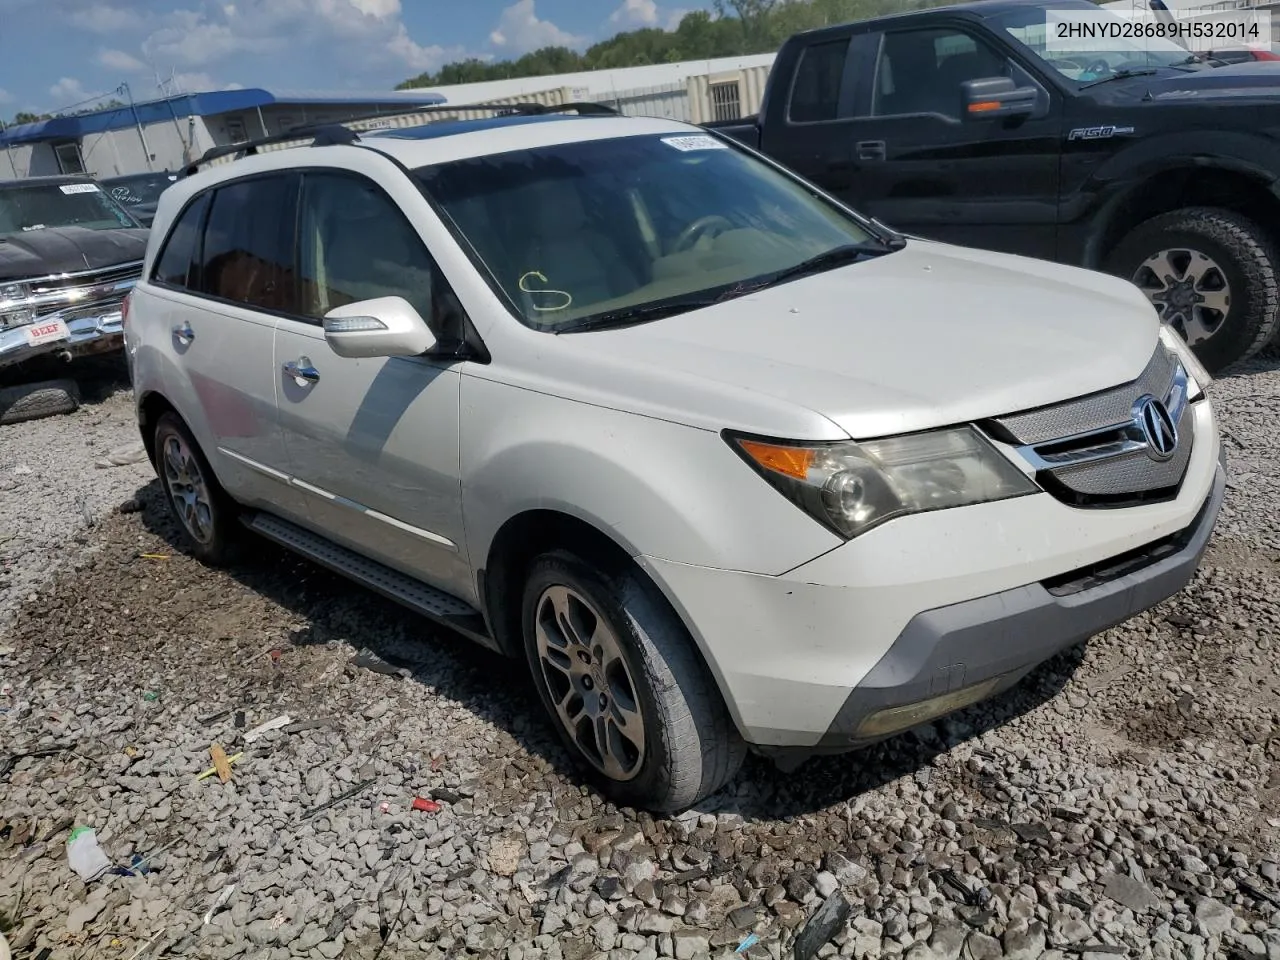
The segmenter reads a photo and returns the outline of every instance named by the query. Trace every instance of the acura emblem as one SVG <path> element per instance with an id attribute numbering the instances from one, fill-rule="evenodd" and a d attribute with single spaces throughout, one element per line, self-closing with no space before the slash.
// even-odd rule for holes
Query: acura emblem
<path id="1" fill-rule="evenodd" d="M 1173 457 L 1178 445 L 1177 429 L 1165 404 L 1153 397 L 1144 397 L 1136 406 L 1134 419 L 1143 436 L 1147 446 L 1147 453 L 1150 458 L 1157 461 L 1166 461 Z"/>

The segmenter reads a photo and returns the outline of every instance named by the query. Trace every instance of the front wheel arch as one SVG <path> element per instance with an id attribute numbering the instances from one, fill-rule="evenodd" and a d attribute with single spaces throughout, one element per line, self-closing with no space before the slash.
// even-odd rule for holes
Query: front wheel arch
<path id="1" fill-rule="evenodd" d="M 525 656 L 522 634 L 520 597 L 530 565 L 538 555 L 559 549 L 568 550 L 613 573 L 629 570 L 649 584 L 670 616 L 684 628 L 691 648 L 711 677 L 738 731 L 746 729 L 720 670 L 710 657 L 699 634 L 686 619 L 659 583 L 637 564 L 631 552 L 615 539 L 587 521 L 557 510 L 527 510 L 508 519 L 499 529 L 490 546 L 485 566 L 478 574 L 478 594 L 492 635 L 505 655 L 518 659 Z"/>
<path id="2" fill-rule="evenodd" d="M 1153 306 L 1162 313 L 1162 318 L 1210 336 L 1191 347 L 1211 374 L 1254 355 L 1272 340 L 1280 323 L 1280 250 L 1270 232 L 1253 218 L 1223 207 L 1186 206 L 1147 218 L 1130 229 L 1108 252 L 1104 270 L 1141 286 L 1144 276 L 1150 289 L 1163 291 L 1153 298 Z M 1188 297 L 1202 304 L 1175 306 L 1172 301 Z M 1202 290 L 1198 278 L 1202 275 L 1217 278 Z M 1164 265 L 1153 272 L 1147 264 Z M 1188 290 L 1175 290 L 1190 283 Z"/>

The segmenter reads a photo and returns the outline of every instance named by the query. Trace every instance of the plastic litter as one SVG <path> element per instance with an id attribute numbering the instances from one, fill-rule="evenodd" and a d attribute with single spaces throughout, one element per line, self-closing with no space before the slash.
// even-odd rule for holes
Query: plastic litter
<path id="1" fill-rule="evenodd" d="M 210 924 L 215 913 L 227 903 L 234 892 L 237 884 L 231 883 L 223 888 L 203 918 L 203 923 L 206 925 Z"/>
<path id="2" fill-rule="evenodd" d="M 419 797 L 415 797 L 411 805 L 413 810 L 431 813 L 438 813 L 442 808 L 440 804 L 432 800 Z"/>
<path id="3" fill-rule="evenodd" d="M 244 741 L 248 743 L 259 738 L 269 732 L 283 728 L 292 723 L 292 718 L 286 714 L 266 722 L 246 732 L 243 736 Z"/>
<path id="4" fill-rule="evenodd" d="M 756 933 L 749 933 L 739 944 L 734 952 L 739 954 L 744 953 L 761 940 Z"/>
<path id="5" fill-rule="evenodd" d="M 144 701 L 151 702 L 156 702 L 159 698 L 159 693 L 152 691 L 146 691 L 143 695 Z"/>
<path id="6" fill-rule="evenodd" d="M 72 868 L 85 883 L 97 880 L 112 868 L 112 864 L 98 845 L 95 829 L 91 827 L 80 827 L 73 830 L 67 841 L 68 860 Z"/>

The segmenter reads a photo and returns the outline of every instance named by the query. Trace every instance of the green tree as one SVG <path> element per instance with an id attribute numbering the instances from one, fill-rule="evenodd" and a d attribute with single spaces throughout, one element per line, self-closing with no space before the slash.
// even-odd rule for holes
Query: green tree
<path id="1" fill-rule="evenodd" d="M 475 58 L 446 65 L 434 73 L 424 73 L 399 83 L 397 90 L 569 73 L 589 70 L 643 66 L 671 62 L 741 56 L 775 51 L 788 36 L 803 30 L 862 19 L 898 10 L 940 5 L 948 0 L 714 0 L 714 12 L 697 11 L 684 15 L 675 30 L 643 29 L 618 33 L 581 53 L 558 46 L 534 51 L 514 60 L 484 61 Z"/>

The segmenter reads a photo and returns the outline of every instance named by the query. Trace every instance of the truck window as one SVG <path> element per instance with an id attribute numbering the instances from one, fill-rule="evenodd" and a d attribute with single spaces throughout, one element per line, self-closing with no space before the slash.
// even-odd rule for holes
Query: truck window
<path id="1" fill-rule="evenodd" d="M 845 68 L 850 40 L 846 38 L 814 44 L 803 51 L 797 67 L 789 104 L 788 121 L 794 123 L 807 123 L 833 120 L 841 116 L 841 95 Z"/>
<path id="2" fill-rule="evenodd" d="M 872 111 L 875 116 L 934 114 L 959 120 L 961 109 L 961 85 L 964 81 L 1011 75 L 1007 59 L 967 33 L 951 27 L 887 33 L 883 38 L 877 69 Z"/>

